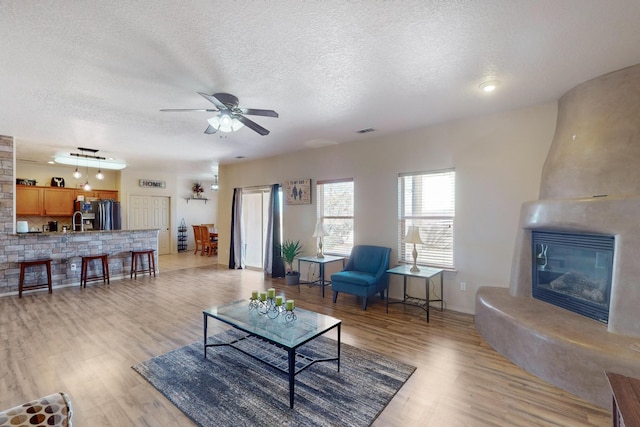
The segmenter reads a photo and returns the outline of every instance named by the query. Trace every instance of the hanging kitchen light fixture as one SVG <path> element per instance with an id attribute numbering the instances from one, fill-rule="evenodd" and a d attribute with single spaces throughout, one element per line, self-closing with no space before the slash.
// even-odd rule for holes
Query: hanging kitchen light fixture
<path id="1" fill-rule="evenodd" d="M 86 171 L 87 169 L 86 180 L 86 181 L 83 187 L 83 190 L 86 191 L 91 191 L 91 187 L 88 180 L 89 173 L 89 169 L 87 165 Z"/>
<path id="2" fill-rule="evenodd" d="M 81 178 L 81 174 L 78 169 L 78 162 L 76 158 L 76 168 L 74 172 L 73 171 L 73 176 L 75 179 L 79 179 Z"/>
<path id="3" fill-rule="evenodd" d="M 69 155 L 60 155 L 54 158 L 55 163 L 73 166 L 79 167 L 84 166 L 101 169 L 103 167 L 110 170 L 119 170 L 123 169 L 127 166 L 125 162 L 95 155 L 100 150 L 87 148 L 78 147 L 79 153 L 69 153 Z M 81 177 L 80 172 L 78 177 Z"/>
<path id="4" fill-rule="evenodd" d="M 98 180 L 102 180 L 104 179 L 104 175 L 101 171 L 100 162 L 98 159 L 98 170 L 99 168 L 97 175 L 96 173 L 96 177 Z"/>

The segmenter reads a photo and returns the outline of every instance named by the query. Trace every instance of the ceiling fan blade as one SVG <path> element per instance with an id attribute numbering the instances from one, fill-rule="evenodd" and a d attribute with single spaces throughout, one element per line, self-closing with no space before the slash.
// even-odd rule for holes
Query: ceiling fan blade
<path id="1" fill-rule="evenodd" d="M 218 130 L 210 125 L 209 125 L 205 131 L 203 132 L 206 134 L 215 134 L 217 131 Z"/>
<path id="2" fill-rule="evenodd" d="M 216 106 L 220 111 L 225 111 L 229 108 L 214 96 L 203 93 L 197 92 L 203 97 L 208 100 Z"/>
<path id="3" fill-rule="evenodd" d="M 275 117 L 275 118 L 279 117 L 278 113 L 272 110 L 257 109 L 245 108 L 239 108 L 240 112 L 244 114 L 251 115 L 265 116 L 270 117 Z"/>
<path id="4" fill-rule="evenodd" d="M 235 119 L 236 118 L 242 123 L 249 128 L 253 130 L 263 136 L 267 135 L 271 132 L 249 119 L 241 115 L 234 115 Z"/>
<path id="5" fill-rule="evenodd" d="M 214 109 L 161 109 L 158 111 L 165 112 L 191 112 L 195 111 L 204 112 L 217 112 L 220 110 Z"/>

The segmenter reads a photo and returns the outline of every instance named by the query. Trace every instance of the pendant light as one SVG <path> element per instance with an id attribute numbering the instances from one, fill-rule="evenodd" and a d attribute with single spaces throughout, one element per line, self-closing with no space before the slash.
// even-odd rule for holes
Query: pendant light
<path id="1" fill-rule="evenodd" d="M 100 161 L 98 161 L 98 166 L 99 164 L 98 170 L 99 168 L 97 175 L 96 173 L 96 177 L 98 180 L 102 180 L 104 179 L 104 175 L 101 171 L 100 165 Z"/>
<path id="2" fill-rule="evenodd" d="M 78 169 L 78 162 L 76 158 L 76 168 L 74 172 L 73 171 L 73 176 L 75 179 L 79 179 L 81 178 L 81 174 Z"/>
<path id="3" fill-rule="evenodd" d="M 83 187 L 83 190 L 86 191 L 91 191 L 91 187 L 88 180 L 89 173 L 89 169 L 87 165 L 86 171 L 87 171 L 86 177 L 86 181 Z"/>

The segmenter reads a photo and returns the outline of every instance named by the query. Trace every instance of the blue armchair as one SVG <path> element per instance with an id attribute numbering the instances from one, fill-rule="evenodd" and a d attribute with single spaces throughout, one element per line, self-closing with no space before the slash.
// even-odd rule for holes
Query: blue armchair
<path id="1" fill-rule="evenodd" d="M 341 292 L 363 297 L 363 310 L 366 310 L 367 304 L 367 298 L 379 292 L 382 299 L 384 299 L 384 293 L 388 286 L 389 279 L 386 271 L 389 267 L 389 262 L 391 249 L 385 247 L 365 245 L 357 245 L 353 247 L 351 254 L 347 263 L 343 270 L 331 276 L 331 284 L 333 292 L 333 303 L 336 303 L 338 293 Z"/>

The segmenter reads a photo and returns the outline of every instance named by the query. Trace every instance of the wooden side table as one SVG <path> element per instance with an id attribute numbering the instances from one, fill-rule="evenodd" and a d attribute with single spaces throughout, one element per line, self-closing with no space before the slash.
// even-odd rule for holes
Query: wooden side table
<path id="1" fill-rule="evenodd" d="M 615 427 L 640 427 L 640 379 L 633 378 L 610 372 L 605 372 L 612 391 L 612 425 Z"/>

